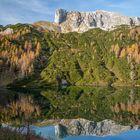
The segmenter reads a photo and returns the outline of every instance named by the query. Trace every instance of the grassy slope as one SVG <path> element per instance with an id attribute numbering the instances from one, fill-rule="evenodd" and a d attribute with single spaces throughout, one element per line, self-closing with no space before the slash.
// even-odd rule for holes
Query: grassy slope
<path id="1" fill-rule="evenodd" d="M 139 37 L 139 33 L 136 32 L 138 35 L 134 36 L 130 34 L 130 29 L 124 26 L 110 32 L 106 32 L 98 29 L 91 30 L 82 34 L 74 33 L 63 34 L 59 34 L 51 38 L 56 46 L 50 58 L 48 66 L 42 71 L 41 75 L 42 79 L 42 83 L 57 84 L 61 82 L 61 79 L 66 79 L 67 82 L 74 85 L 109 85 L 114 83 L 126 85 L 129 83 L 130 85 L 138 83 L 139 78 L 138 76 L 139 69 L 139 65 L 137 62 L 135 65 L 136 68 L 134 72 L 137 73 L 137 77 L 132 80 L 130 76 L 131 69 L 130 68 L 131 63 L 127 59 L 128 53 L 124 57 L 116 56 L 115 55 L 117 52 L 111 52 L 111 48 L 113 44 L 118 44 L 120 52 L 122 48 L 131 48 L 132 44 L 139 43 Z M 131 62 L 136 61 L 132 59 Z"/>
<path id="2" fill-rule="evenodd" d="M 139 36 L 140 34 L 139 27 L 130 28 L 126 26 L 121 26 L 114 30 L 109 32 L 98 29 L 93 29 L 81 34 L 75 33 L 70 33 L 64 34 L 46 31 L 48 32 L 42 33 L 35 28 L 31 27 L 31 32 L 27 34 L 21 35 L 22 40 L 23 42 L 32 40 L 35 38 L 41 43 L 41 50 L 39 56 L 34 60 L 39 60 L 33 62 L 34 70 L 31 74 L 24 76 L 24 80 L 18 80 L 18 85 L 31 86 L 35 85 L 36 86 L 57 85 L 61 84 L 64 79 L 68 84 L 77 85 L 99 85 L 103 86 L 115 84 L 113 85 L 135 85 L 140 83 L 139 70 L 140 67 L 139 62 L 139 43 L 140 39 Z M 28 25 L 22 25 L 18 26 L 10 26 L 15 30 L 20 30 L 24 26 Z M 15 42 L 12 40 L 17 46 L 18 48 L 18 43 L 22 46 L 20 38 L 18 38 Z M 132 57 L 130 61 L 128 61 L 128 57 L 132 53 Z M 112 52 L 113 45 L 115 46 Z M 132 47 L 133 44 L 137 47 Z M 133 68 L 130 67 L 133 63 Z M 42 63 L 41 67 L 38 66 Z M 26 52 L 24 48 L 22 50 Z M 17 76 L 16 79 L 20 79 Z"/>

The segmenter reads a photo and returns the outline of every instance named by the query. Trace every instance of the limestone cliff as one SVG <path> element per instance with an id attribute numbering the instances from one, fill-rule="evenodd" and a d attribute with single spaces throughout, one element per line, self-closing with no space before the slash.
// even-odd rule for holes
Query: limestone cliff
<path id="1" fill-rule="evenodd" d="M 111 12 L 100 10 L 98 10 L 94 12 L 84 12 L 72 11 L 68 12 L 68 11 L 61 9 L 57 9 L 55 15 L 55 23 L 59 24 L 62 32 L 72 32 L 76 31 L 77 32 L 84 32 L 92 28 L 100 28 L 104 30 L 108 30 L 113 29 L 117 26 L 122 25 L 127 25 L 131 26 L 136 25 L 140 25 L 140 18 L 138 17 L 130 17 L 122 15 L 118 13 Z"/>

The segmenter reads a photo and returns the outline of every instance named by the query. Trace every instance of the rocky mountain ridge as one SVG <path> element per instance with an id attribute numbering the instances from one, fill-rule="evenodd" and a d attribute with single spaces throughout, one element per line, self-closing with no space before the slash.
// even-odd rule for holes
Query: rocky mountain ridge
<path id="1" fill-rule="evenodd" d="M 135 25 L 140 25 L 140 18 L 138 17 L 131 17 L 122 15 L 118 13 L 111 12 L 100 10 L 98 10 L 94 12 L 85 12 L 71 11 L 69 12 L 63 9 L 58 9 L 55 14 L 55 18 L 54 22 L 58 24 L 61 28 L 61 32 L 65 33 L 68 32 L 84 32 L 90 29 L 95 28 L 100 28 L 104 30 L 109 30 L 113 29 L 117 26 L 122 25 L 126 25 L 131 26 Z"/>

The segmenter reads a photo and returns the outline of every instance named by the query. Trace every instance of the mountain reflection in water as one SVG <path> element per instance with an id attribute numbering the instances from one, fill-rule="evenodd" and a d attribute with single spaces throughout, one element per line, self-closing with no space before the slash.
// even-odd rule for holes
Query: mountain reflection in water
<path id="1" fill-rule="evenodd" d="M 138 131 L 130 131 L 123 133 L 119 135 L 113 136 L 107 136 L 103 137 L 97 136 L 67 136 L 63 138 L 60 139 L 63 140 L 139 140 L 140 138 L 140 130 L 136 130 Z M 52 126 L 48 126 L 50 127 L 33 127 L 32 130 L 34 130 L 37 134 L 41 134 L 41 136 L 48 138 L 50 135 L 54 140 L 58 140 L 59 139 L 56 135 L 55 137 L 54 127 Z"/>
<path id="2" fill-rule="evenodd" d="M 107 119 L 116 121 L 117 123 L 126 124 L 140 124 L 140 89 L 138 88 L 129 89 L 128 87 L 126 88 L 123 87 L 118 89 L 113 88 L 109 88 L 101 87 L 103 88 L 95 87 L 97 88 L 89 87 L 68 87 L 64 88 L 52 88 L 35 90 L 19 89 L 9 90 L 5 90 L 1 89 L 0 92 L 1 99 L 0 104 L 1 107 L 5 106 L 6 107 L 11 102 L 19 100 L 19 96 L 23 95 L 26 96 L 31 96 L 34 101 L 40 108 L 42 113 L 41 114 L 40 119 L 72 119 L 83 118 L 89 120 L 97 121 L 101 121 Z"/>
<path id="3" fill-rule="evenodd" d="M 24 99 L 30 99 L 29 105 L 31 105 L 31 110 L 34 103 L 40 110 L 40 116 L 37 117 L 36 120 L 60 119 L 75 119 L 82 118 L 93 121 L 98 122 L 107 119 L 112 120 L 119 124 L 128 125 L 140 125 L 140 88 L 126 88 L 122 87 L 118 89 L 113 88 L 109 88 L 101 87 L 103 88 L 95 87 L 97 88 L 89 87 L 66 87 L 64 88 L 54 88 L 40 89 L 36 90 L 34 89 L 30 90 L 26 89 L 11 89 L 13 90 L 0 89 L 0 123 L 4 123 L 13 121 L 13 116 L 8 114 L 11 108 L 19 105 L 24 105 Z M 92 136 L 68 136 L 62 139 L 65 140 L 75 140 L 79 139 L 88 140 L 92 139 L 97 140 L 131 140 L 133 139 L 138 140 L 140 137 L 139 129 L 138 131 L 129 131 L 125 133 L 115 136 L 100 137 Z M 54 127 L 46 127 L 47 123 L 43 127 L 38 127 L 34 126 L 33 129 L 38 135 L 40 133 L 44 138 L 49 131 L 50 136 L 57 139 L 54 133 Z M 27 119 L 21 117 L 23 112 L 18 112 L 15 109 L 16 115 L 16 122 L 21 122 Z M 25 105 L 24 111 L 29 111 Z M 32 113 L 30 117 L 34 117 L 35 114 Z M 27 100 L 25 103 L 28 104 Z M 28 116 L 23 116 L 26 117 Z"/>
<path id="4" fill-rule="evenodd" d="M 139 124 L 140 116 L 140 89 L 136 88 L 136 89 L 121 88 L 117 89 L 111 88 L 101 88 L 81 87 L 69 87 L 59 90 L 47 90 L 41 91 L 41 95 L 42 95 L 48 99 L 51 105 L 48 115 L 48 118 L 53 119 L 60 118 L 58 119 L 66 118 L 64 119 L 84 118 L 88 120 L 101 121 L 107 119 L 113 120 L 119 123 L 128 124 Z"/>

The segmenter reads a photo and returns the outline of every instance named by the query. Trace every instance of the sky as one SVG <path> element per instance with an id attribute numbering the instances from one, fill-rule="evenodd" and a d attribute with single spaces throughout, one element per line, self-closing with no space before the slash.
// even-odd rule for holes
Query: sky
<path id="1" fill-rule="evenodd" d="M 121 13 L 124 15 L 133 16 L 139 16 L 140 18 L 140 10 L 139 6 L 140 4 L 140 0 L 0 0 L 0 25 L 14 24 L 19 23 L 32 23 L 36 21 L 54 21 L 55 10 L 59 8 L 60 8 L 72 11 L 72 10 L 81 11 L 88 11 L 103 10 L 116 12 Z"/>

